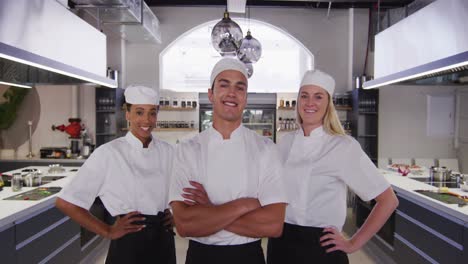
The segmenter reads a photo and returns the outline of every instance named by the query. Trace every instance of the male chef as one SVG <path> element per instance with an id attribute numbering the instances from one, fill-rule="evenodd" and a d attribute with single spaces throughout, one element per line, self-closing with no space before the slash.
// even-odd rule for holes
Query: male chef
<path id="1" fill-rule="evenodd" d="M 237 59 L 223 58 L 213 68 L 210 79 L 211 87 L 208 91 L 208 97 L 213 106 L 213 126 L 194 137 L 179 144 L 174 160 L 169 199 L 172 208 L 177 231 L 181 236 L 190 238 L 186 261 L 187 264 L 233 263 L 250 264 L 265 263 L 260 238 L 265 237 L 276 237 L 281 235 L 285 215 L 286 199 L 281 178 L 281 164 L 275 145 L 270 139 L 260 136 L 241 124 L 243 111 L 247 101 L 248 79 L 245 65 Z"/>

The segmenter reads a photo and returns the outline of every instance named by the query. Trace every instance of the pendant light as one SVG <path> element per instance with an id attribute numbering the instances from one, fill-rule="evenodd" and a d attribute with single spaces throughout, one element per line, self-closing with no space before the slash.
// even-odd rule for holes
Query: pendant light
<path id="1" fill-rule="evenodd" d="M 262 47 L 260 42 L 252 36 L 250 31 L 249 29 L 246 36 L 242 41 L 237 55 L 240 60 L 246 63 L 253 63 L 257 62 L 260 58 L 262 53 Z"/>
<path id="2" fill-rule="evenodd" d="M 223 56 L 236 56 L 243 34 L 241 29 L 239 25 L 229 18 L 229 14 L 226 9 L 223 19 L 216 24 L 213 28 L 211 35 L 211 39 L 213 47 Z"/>
<path id="3" fill-rule="evenodd" d="M 254 71 L 252 63 L 245 63 L 244 61 L 245 67 L 246 65 L 247 75 L 249 79 L 253 74 Z"/>
<path id="4" fill-rule="evenodd" d="M 245 63 L 253 63 L 257 62 L 260 58 L 262 53 L 262 47 L 260 42 L 251 35 L 250 26 L 250 6 L 248 9 L 248 29 L 246 37 L 241 40 L 241 44 L 239 50 L 237 54 L 238 58 Z"/>

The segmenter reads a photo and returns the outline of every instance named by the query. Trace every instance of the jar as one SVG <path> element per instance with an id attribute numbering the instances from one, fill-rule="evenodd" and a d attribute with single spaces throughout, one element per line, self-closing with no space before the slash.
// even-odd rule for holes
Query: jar
<path id="1" fill-rule="evenodd" d="M 17 191 L 21 191 L 22 187 L 22 177 L 21 173 L 14 173 L 12 178 L 11 183 L 12 191 L 16 192 Z"/>

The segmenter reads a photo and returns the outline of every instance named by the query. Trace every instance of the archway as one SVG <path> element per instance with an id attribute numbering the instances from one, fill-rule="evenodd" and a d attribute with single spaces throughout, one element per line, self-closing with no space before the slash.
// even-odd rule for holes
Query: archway
<path id="1" fill-rule="evenodd" d="M 254 74 L 249 80 L 249 92 L 296 92 L 301 78 L 305 71 L 314 68 L 314 55 L 296 39 L 281 29 L 268 23 L 252 19 L 248 22 L 243 19 L 234 19 L 241 27 L 245 36 L 250 24 L 251 34 L 261 42 L 263 50 L 262 57 L 254 66 Z M 209 77 L 212 67 L 221 57 L 211 45 L 210 37 L 212 28 L 220 20 L 213 20 L 195 27 L 182 35 L 166 47 L 160 54 L 159 62 L 160 76 L 160 89 L 182 92 L 206 92 L 209 87 Z"/>

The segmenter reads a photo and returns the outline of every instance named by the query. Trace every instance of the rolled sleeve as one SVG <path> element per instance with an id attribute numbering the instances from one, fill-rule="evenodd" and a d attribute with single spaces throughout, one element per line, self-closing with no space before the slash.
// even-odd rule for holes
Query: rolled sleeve
<path id="1" fill-rule="evenodd" d="M 176 148 L 172 166 L 171 180 L 169 194 L 169 204 L 174 201 L 184 201 L 184 197 L 182 197 L 183 189 L 184 188 L 189 185 L 190 175 L 187 168 L 188 162 L 184 154 L 187 150 L 188 146 L 184 146 L 184 144 L 179 144 Z"/>
<path id="2" fill-rule="evenodd" d="M 276 203 L 288 203 L 287 197 L 285 192 L 283 178 L 282 179 L 283 172 L 283 168 L 278 149 L 273 145 L 269 145 L 262 157 L 263 157 L 260 176 L 260 185 L 258 199 L 261 205 L 263 206 Z"/>
<path id="3" fill-rule="evenodd" d="M 98 148 L 86 161 L 73 178 L 61 191 L 58 195 L 60 198 L 75 205 L 88 210 L 92 205 L 96 197 L 99 196 L 105 178 L 106 166 L 108 166 L 106 151 Z"/>
<path id="4" fill-rule="evenodd" d="M 343 166 L 344 170 L 342 173 L 345 182 L 362 200 L 367 201 L 372 200 L 389 188 L 390 186 L 389 182 L 381 175 L 375 166 L 359 145 L 354 139 L 347 154 L 346 166 Z"/>

